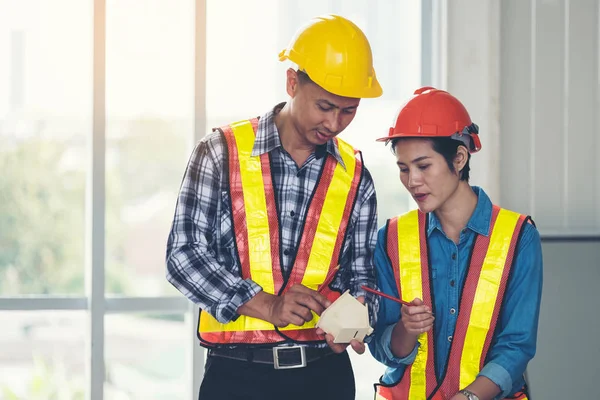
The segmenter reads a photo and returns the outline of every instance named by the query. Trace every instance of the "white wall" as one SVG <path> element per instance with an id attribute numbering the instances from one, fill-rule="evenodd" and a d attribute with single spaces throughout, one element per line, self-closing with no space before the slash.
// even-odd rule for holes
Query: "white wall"
<path id="1" fill-rule="evenodd" d="M 598 67 L 599 45 L 598 0 L 554 0 L 534 1 L 508 0 L 501 2 L 501 62 L 500 121 L 502 132 L 500 144 L 502 201 L 517 210 L 532 214 L 543 234 L 598 234 L 600 230 L 600 158 L 595 156 L 600 150 L 599 130 L 597 122 L 599 86 Z"/>
<path id="2" fill-rule="evenodd" d="M 559 241 L 543 241 L 544 263 L 544 288 L 538 338 L 538 352 L 528 369 L 533 399 L 545 400 L 598 398 L 596 384 L 600 379 L 600 356 L 598 312 L 600 305 L 600 247 L 598 243 L 600 228 L 600 156 L 600 137 L 596 116 L 600 108 L 599 35 L 599 1 L 593 0 L 438 0 L 445 6 L 447 19 L 442 38 L 447 45 L 445 60 L 447 67 L 441 81 L 466 104 L 474 121 L 480 125 L 483 150 L 473 157 L 473 183 L 484 186 L 496 203 L 519 212 L 531 214 L 545 238 L 563 236 Z M 565 236 L 575 240 L 565 241 Z"/>
<path id="3" fill-rule="evenodd" d="M 498 74 L 499 70 L 499 5 L 497 1 L 453 0 L 447 2 L 447 70 L 445 78 L 447 90 L 461 100 L 469 112 L 473 121 L 479 125 L 482 149 L 471 158 L 471 183 L 483 187 L 494 202 L 499 202 L 499 154 L 498 150 L 499 136 L 498 104 L 499 92 Z"/>
<path id="4" fill-rule="evenodd" d="M 472 182 L 485 187 L 494 201 L 521 212 L 531 214 L 544 235 L 600 235 L 600 171 L 600 135 L 596 117 L 600 110 L 599 17 L 599 0 L 484 0 L 441 0 L 437 3 L 446 5 L 447 23 L 443 40 L 447 46 L 444 57 L 446 68 L 439 81 L 439 85 L 446 88 L 464 102 L 474 121 L 480 126 L 483 149 L 472 158 Z"/>

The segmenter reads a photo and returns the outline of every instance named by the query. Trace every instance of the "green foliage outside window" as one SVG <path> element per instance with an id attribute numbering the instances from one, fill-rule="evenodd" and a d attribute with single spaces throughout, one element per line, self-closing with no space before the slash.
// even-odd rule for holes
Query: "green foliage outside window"
<path id="1" fill-rule="evenodd" d="M 89 152 L 86 141 L 79 134 L 76 138 L 46 139 L 36 134 L 26 139 L 4 142 L 0 149 L 0 259 L 0 296 L 28 294 L 79 295 L 84 293 L 86 170 L 89 166 Z M 126 134 L 107 140 L 105 219 L 106 231 L 106 292 L 116 294 L 127 294 L 135 283 L 124 255 L 124 240 L 128 228 L 122 221 L 126 206 L 133 208 L 167 187 L 172 203 L 169 207 L 170 214 L 159 218 L 171 218 L 176 199 L 174 194 L 179 186 L 187 157 L 187 144 L 182 138 L 182 127 L 169 121 L 141 119 L 118 124 Z M 156 259 L 157 267 L 164 262 Z M 165 244 L 168 231 L 164 231 Z"/>

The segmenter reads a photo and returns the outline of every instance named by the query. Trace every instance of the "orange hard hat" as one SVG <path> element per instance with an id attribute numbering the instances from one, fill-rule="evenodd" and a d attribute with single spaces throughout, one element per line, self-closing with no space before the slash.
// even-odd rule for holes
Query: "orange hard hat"
<path id="1" fill-rule="evenodd" d="M 436 89 L 432 87 L 422 87 L 414 92 L 414 96 L 401 108 L 395 120 L 395 124 L 389 130 L 388 136 L 377 139 L 377 141 L 388 141 L 395 138 L 408 137 L 425 137 L 429 138 L 442 137 L 448 137 L 463 142 L 472 154 L 482 149 L 478 134 L 478 127 L 471 119 L 463 104 L 455 97 L 445 91 Z"/>

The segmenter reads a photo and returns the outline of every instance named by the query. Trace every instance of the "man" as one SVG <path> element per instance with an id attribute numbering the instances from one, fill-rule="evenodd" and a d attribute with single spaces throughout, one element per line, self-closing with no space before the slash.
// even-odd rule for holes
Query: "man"
<path id="1" fill-rule="evenodd" d="M 380 304 L 374 339 L 368 344 L 374 357 L 389 367 L 376 387 L 377 399 L 402 400 L 420 399 L 459 400 L 528 399 L 528 390 L 524 378 L 526 367 L 535 354 L 543 276 L 543 263 L 540 237 L 530 217 L 495 206 L 483 189 L 469 184 L 470 156 L 481 148 L 478 130 L 462 103 L 448 92 L 424 86 L 402 107 L 388 135 L 378 140 L 390 143 L 395 155 L 401 183 L 415 200 L 418 209 L 388 220 L 380 230 L 375 253 L 378 285 L 385 293 L 409 303 L 403 305 L 384 299 Z"/>
<path id="2" fill-rule="evenodd" d="M 167 248 L 167 279 L 181 292 L 201 307 L 198 335 L 202 345 L 209 349 L 200 399 L 317 399 L 321 398 L 354 399 L 355 389 L 352 369 L 345 344 L 333 344 L 333 338 L 315 327 L 319 315 L 345 290 L 364 302 L 363 285 L 374 286 L 375 282 L 372 254 L 376 238 L 376 200 L 372 178 L 364 166 L 360 153 L 337 137 L 353 120 L 361 99 L 381 96 L 382 91 L 374 72 L 370 46 L 363 32 L 349 20 L 334 14 L 313 19 L 299 31 L 279 57 L 280 61 L 289 60 L 298 66 L 286 71 L 286 89 L 290 98 L 261 117 L 235 123 L 215 130 L 200 142 L 191 156 L 181 188 Z M 373 325 L 378 302 L 368 297 Z M 353 339 L 351 345 L 356 352 L 364 353 L 365 345 Z"/>

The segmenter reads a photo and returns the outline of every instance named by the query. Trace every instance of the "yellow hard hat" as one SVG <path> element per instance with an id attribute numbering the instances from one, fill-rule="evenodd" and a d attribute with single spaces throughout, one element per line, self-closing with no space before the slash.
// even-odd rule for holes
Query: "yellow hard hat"
<path id="1" fill-rule="evenodd" d="M 280 62 L 288 59 L 297 65 L 299 69 L 305 71 L 314 82 L 326 90 L 339 96 L 358 98 L 370 98 L 379 97 L 383 92 L 375 74 L 370 44 L 361 29 L 348 19 L 335 15 L 324 15 L 312 19 L 304 26 L 297 31 L 286 49 L 282 50 L 279 55 Z"/>

